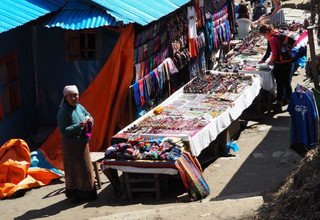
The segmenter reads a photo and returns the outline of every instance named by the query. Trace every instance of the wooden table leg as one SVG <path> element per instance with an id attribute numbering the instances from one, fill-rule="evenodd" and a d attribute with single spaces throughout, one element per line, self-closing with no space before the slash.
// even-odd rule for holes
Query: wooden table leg
<path id="1" fill-rule="evenodd" d="M 116 169 L 108 168 L 106 169 L 102 169 L 103 173 L 106 175 L 110 182 L 114 190 L 115 194 L 116 197 L 121 198 L 122 198 L 123 194 L 123 190 L 124 188 L 122 182 L 124 181 L 120 181 L 118 173 Z"/>
<path id="2" fill-rule="evenodd" d="M 133 198 L 132 195 L 131 189 L 130 182 L 129 174 L 127 172 L 123 172 L 124 180 L 126 188 L 128 198 L 131 199 Z"/>
<path id="3" fill-rule="evenodd" d="M 161 194 L 159 180 L 160 182 L 159 178 L 159 174 L 154 174 L 153 177 L 154 175 L 154 179 L 155 183 L 154 181 L 155 186 L 156 196 L 159 201 L 161 198 Z"/>

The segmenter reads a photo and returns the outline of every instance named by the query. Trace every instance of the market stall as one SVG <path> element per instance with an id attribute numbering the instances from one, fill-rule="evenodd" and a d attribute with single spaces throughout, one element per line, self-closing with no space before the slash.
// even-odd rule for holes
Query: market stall
<path id="1" fill-rule="evenodd" d="M 260 89 L 260 78 L 249 76 L 243 74 L 233 75 L 217 72 L 213 73 L 205 69 L 211 69 L 214 55 L 222 45 L 230 41 L 234 28 L 234 0 L 211 0 L 209 1 L 196 1 L 165 18 L 144 27 L 137 29 L 134 48 L 134 75 L 130 91 L 133 98 L 136 114 L 141 117 L 117 133 L 112 139 L 112 145 L 106 150 L 106 157 L 102 164 L 102 169 L 110 180 L 116 192 L 121 192 L 125 187 L 130 198 L 131 190 L 129 173 L 139 173 L 152 175 L 155 186 L 160 181 L 157 175 L 169 174 L 174 175 L 179 173 L 189 194 L 191 199 L 202 199 L 210 192 L 201 174 L 201 167 L 198 163 L 196 157 L 223 131 L 250 105 Z M 124 179 L 122 188 L 116 171 L 122 171 Z M 158 197 L 159 187 L 151 187 L 145 191 L 155 191 Z M 144 190 L 138 187 L 138 191 Z"/>
<path id="2" fill-rule="evenodd" d="M 257 112 L 259 113 L 263 112 L 261 107 L 266 107 L 267 111 L 271 111 L 272 107 L 272 97 L 275 92 L 276 87 L 274 78 L 272 72 L 272 66 L 270 66 L 265 62 L 261 62 L 262 60 L 265 61 L 269 55 L 267 41 L 264 37 L 259 34 L 257 29 L 254 29 L 247 37 L 237 44 L 236 44 L 234 48 L 226 54 L 223 64 L 218 65 L 216 69 L 223 71 L 232 72 L 239 72 L 249 74 L 253 74 L 261 78 L 261 86 L 262 90 L 256 100 Z"/>
<path id="3" fill-rule="evenodd" d="M 272 68 L 265 63 L 258 63 L 262 59 L 265 54 L 267 50 L 267 42 L 265 38 L 257 33 L 257 30 L 254 30 L 249 36 L 235 46 L 226 56 L 225 62 L 218 66 L 217 65 L 217 69 L 224 71 L 235 72 L 239 72 L 258 75 L 262 78 L 261 83 L 261 88 L 268 91 L 273 92 L 275 87 L 274 80 L 272 74 Z"/>
<path id="4" fill-rule="evenodd" d="M 102 163 L 102 169 L 109 179 L 117 191 L 121 191 L 117 175 L 116 170 L 126 173 L 138 173 L 165 174 L 176 175 L 179 170 L 180 177 L 186 174 L 178 168 L 177 163 L 182 152 L 186 152 L 193 158 L 201 153 L 211 142 L 215 140 L 219 133 L 227 129 L 230 124 L 239 117 L 244 110 L 250 106 L 260 90 L 260 82 L 261 78 L 254 75 L 238 73 L 239 74 L 232 74 L 214 71 L 208 71 L 205 75 L 196 77 L 172 95 L 158 106 L 116 134 L 113 138 L 113 145 L 108 148 L 106 152 L 106 158 Z M 188 164 L 196 167 L 197 161 Z M 200 172 L 194 174 L 202 177 Z M 186 187 L 187 191 L 191 187 Z"/>
<path id="5" fill-rule="evenodd" d="M 156 26 L 163 43 L 158 46 L 149 48 L 158 49 L 163 45 L 164 54 L 158 55 L 163 59 L 156 59 L 160 62 L 150 62 L 154 59 L 147 59 L 147 53 L 142 53 L 143 48 L 148 48 L 140 42 L 136 45 L 136 60 L 135 65 L 136 75 L 134 84 L 132 85 L 135 104 L 137 110 L 142 112 L 165 97 L 167 86 L 171 86 L 173 77 L 181 77 L 183 73 L 190 74 L 191 80 L 154 108 L 113 136 L 111 145 L 106 152 L 106 157 L 102 164 L 102 169 L 109 179 L 117 192 L 122 192 L 124 184 L 130 198 L 132 190 L 131 183 L 137 181 L 134 177 L 131 181 L 129 173 L 138 173 L 154 176 L 149 180 L 156 186 L 145 190 L 154 191 L 159 194 L 159 175 L 173 175 L 180 174 L 186 189 L 192 199 L 200 199 L 208 195 L 209 189 L 201 174 L 201 167 L 198 163 L 196 158 L 205 149 L 240 116 L 243 111 L 250 106 L 255 98 L 259 95 L 261 88 L 270 92 L 274 92 L 274 81 L 270 66 L 259 62 L 267 51 L 267 41 L 254 30 L 249 36 L 239 43 L 215 66 L 214 54 L 230 42 L 233 25 L 229 25 L 234 21 L 229 14 L 232 10 L 233 1 L 225 1 L 218 7 L 201 15 L 206 18 L 205 26 L 200 18 L 197 22 L 201 28 L 205 27 L 205 31 L 195 30 L 194 12 L 192 7 L 169 20 L 170 32 L 168 36 L 161 32 L 163 28 Z M 182 18 L 187 16 L 188 17 L 189 33 L 187 39 Z M 122 171 L 125 182 L 120 183 L 117 171 Z M 170 51 L 166 51 L 166 40 L 171 43 Z M 158 45 L 159 37 L 152 40 L 153 44 Z M 198 16 L 199 9 L 209 9 L 210 8 L 195 7 Z M 151 36 L 146 30 L 141 35 Z M 145 189 L 134 188 L 139 192 Z M 213 66 L 214 71 L 207 71 Z M 159 93 L 163 97 L 156 97 Z"/>

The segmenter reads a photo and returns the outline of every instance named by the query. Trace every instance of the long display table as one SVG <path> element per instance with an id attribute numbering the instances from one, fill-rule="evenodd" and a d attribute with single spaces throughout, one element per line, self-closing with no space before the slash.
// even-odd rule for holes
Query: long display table
<path id="1" fill-rule="evenodd" d="M 129 134 L 134 131 L 134 135 L 140 135 L 147 138 L 164 137 L 179 137 L 189 143 L 190 151 L 193 156 L 198 156 L 201 152 L 204 149 L 224 130 L 241 115 L 244 110 L 250 106 L 259 93 L 261 88 L 261 77 L 252 74 L 252 84 L 247 86 L 240 93 L 228 95 L 222 95 L 220 99 L 214 99 L 217 103 L 225 101 L 229 98 L 233 99 L 232 105 L 226 106 L 226 103 L 221 106 L 217 106 L 217 110 L 212 110 L 206 105 L 209 102 L 207 94 L 190 93 L 188 94 L 184 93 L 184 86 L 159 105 L 170 112 L 170 118 L 174 114 L 185 114 L 185 116 L 188 120 L 194 116 L 202 116 L 206 121 L 204 122 L 192 119 L 199 124 L 199 129 L 195 130 L 182 130 L 177 129 L 167 132 L 165 128 L 160 130 L 160 132 L 154 132 L 149 130 L 145 132 L 141 129 L 137 131 L 134 128 L 145 121 L 149 118 L 156 117 L 154 113 L 154 109 L 132 123 L 120 131 L 118 134 L 127 133 Z M 173 105 L 177 106 L 177 109 L 173 114 L 171 110 Z M 226 74 L 216 71 L 211 71 L 212 74 Z M 197 99 L 200 104 L 191 104 L 196 102 Z M 164 121 L 159 120 L 159 123 Z M 207 111 L 203 113 L 202 110 Z M 202 104 L 203 101 L 206 104 Z"/>
<path id="2" fill-rule="evenodd" d="M 126 137 L 130 140 L 130 136 L 138 137 L 139 136 L 148 139 L 154 139 L 167 137 L 173 137 L 181 139 L 187 145 L 186 149 L 194 156 L 199 156 L 202 150 L 208 147 L 210 143 L 216 139 L 218 135 L 229 127 L 231 123 L 237 119 L 245 109 L 249 107 L 261 89 L 260 83 L 261 77 L 254 75 L 250 75 L 250 84 L 233 81 L 229 84 L 224 81 L 225 77 L 229 78 L 233 76 L 221 72 L 211 71 L 211 74 L 220 79 L 219 83 L 211 84 L 207 84 L 206 87 L 197 85 L 201 80 L 196 83 L 192 81 L 177 91 L 157 107 L 149 112 L 126 127 L 117 134 L 114 138 Z M 103 159 L 101 166 L 102 170 L 108 178 L 117 194 L 122 194 L 125 187 L 129 198 L 132 198 L 131 191 L 130 181 L 128 173 L 139 173 L 153 175 L 154 185 L 159 186 L 159 174 L 175 175 L 179 173 L 181 177 L 188 175 L 200 175 L 202 179 L 201 173 L 193 174 L 192 170 L 186 171 L 179 170 L 177 162 L 170 160 L 137 160 L 127 160 L 123 159 Z M 156 192 L 159 198 L 159 187 L 144 189 L 147 191 L 151 190 Z M 118 171 L 122 172 L 124 177 L 122 183 L 120 182 Z M 225 90 L 234 91 L 230 92 L 220 93 Z M 207 192 L 201 191 L 205 195 L 209 192 L 209 188 Z M 188 165 L 195 166 L 195 162 Z M 139 188 L 138 191 L 143 191 L 143 188 Z M 211 88 L 216 88 L 213 93 Z M 163 110 L 158 113 L 159 108 Z M 241 77 L 248 79 L 248 76 Z M 141 180 L 133 180 L 135 182 Z M 196 92 L 203 91 L 200 93 Z"/>

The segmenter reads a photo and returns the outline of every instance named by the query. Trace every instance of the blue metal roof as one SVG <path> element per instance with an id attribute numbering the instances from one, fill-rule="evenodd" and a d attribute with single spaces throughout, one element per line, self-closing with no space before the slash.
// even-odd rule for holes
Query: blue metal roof
<path id="1" fill-rule="evenodd" d="M 182 6 L 190 2 L 192 0 L 90 0 L 105 8 L 112 16 L 116 18 L 116 20 L 121 21 L 125 24 L 132 23 L 137 23 L 141 25 L 146 25 L 167 15 L 176 10 Z"/>
<path id="2" fill-rule="evenodd" d="M 67 2 L 67 3 L 60 12 L 51 19 L 48 24 L 44 25 L 47 27 L 60 27 L 66 29 L 78 30 L 88 28 L 94 28 L 102 26 L 116 26 L 120 24 L 137 23 L 141 25 L 146 25 L 167 15 L 176 10 L 192 0 L 90 0 L 86 1 L 80 0 L 72 0 Z"/>
<path id="3" fill-rule="evenodd" d="M 48 27 L 58 27 L 75 30 L 90 28 L 94 28 L 102 26 L 114 26 L 122 23 L 126 24 L 131 23 L 137 23 L 141 25 L 146 25 L 167 15 L 184 5 L 190 2 L 192 0 L 67 0 L 0 0 L 0 33 L 24 24 L 32 20 L 34 20 L 44 15 L 57 10 L 61 8 L 61 11 L 56 14 L 45 26 Z"/>
<path id="4" fill-rule="evenodd" d="M 0 0 L 0 33 L 4 32 L 38 18 L 44 15 L 57 10 L 65 4 L 65 0 Z"/>
<path id="5" fill-rule="evenodd" d="M 45 25 L 45 27 L 60 27 L 66 29 L 77 30 L 81 29 L 94 28 L 102 26 L 116 26 L 117 24 L 115 18 L 107 14 L 106 11 L 97 8 L 93 8 L 91 9 L 64 9 L 61 11 L 50 20 L 48 24 Z"/>

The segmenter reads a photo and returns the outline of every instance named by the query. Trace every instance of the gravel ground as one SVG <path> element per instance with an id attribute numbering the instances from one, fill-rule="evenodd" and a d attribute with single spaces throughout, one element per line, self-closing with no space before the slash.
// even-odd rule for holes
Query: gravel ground
<path id="1" fill-rule="evenodd" d="M 272 112 L 264 115 L 258 115 L 251 110 L 242 115 L 241 125 L 243 130 L 237 140 L 240 150 L 234 157 L 222 157 L 206 165 L 203 175 L 211 190 L 210 195 L 202 201 L 194 202 L 189 202 L 188 198 L 179 179 L 170 179 L 169 184 L 169 191 L 163 194 L 161 200 L 156 200 L 154 194 L 143 194 L 131 200 L 123 200 L 115 199 L 112 188 L 107 179 L 101 172 L 102 187 L 98 192 L 98 199 L 89 203 L 73 204 L 65 199 L 63 179 L 44 187 L 30 190 L 22 197 L 13 199 L 1 200 L 0 207 L 1 219 L 73 219 L 178 219 L 182 217 L 186 219 L 253 219 L 254 213 L 263 203 L 263 196 L 278 187 L 300 162 L 302 157 L 289 150 L 289 125 L 290 117 L 287 112 L 277 113 Z M 305 82 L 304 70 L 300 70 L 298 74 L 293 78 L 293 87 L 298 83 Z"/>

